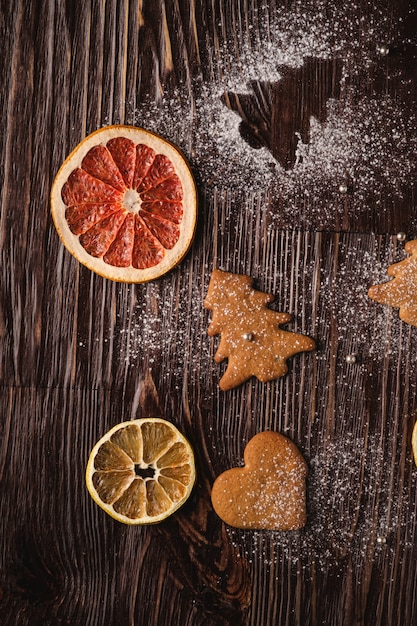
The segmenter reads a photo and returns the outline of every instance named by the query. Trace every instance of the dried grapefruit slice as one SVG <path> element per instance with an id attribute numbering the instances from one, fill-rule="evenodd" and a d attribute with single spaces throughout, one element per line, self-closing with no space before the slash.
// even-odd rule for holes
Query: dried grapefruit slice
<path id="1" fill-rule="evenodd" d="M 118 125 L 102 128 L 85 138 L 66 159 L 57 174 L 51 190 L 51 211 L 56 228 L 65 247 L 83 264 L 98 274 L 116 281 L 140 283 L 158 278 L 170 270 L 181 261 L 189 249 L 194 236 L 197 213 L 197 193 L 192 173 L 185 159 L 176 147 L 162 137 L 138 127 Z"/>
<path id="2" fill-rule="evenodd" d="M 100 439 L 91 451 L 86 470 L 86 482 L 89 493 L 97 504 L 116 520 L 128 524 L 148 524 L 160 522 L 176 511 L 188 499 L 195 481 L 195 468 L 193 451 L 188 441 L 172 423 L 160 418 L 143 418 L 118 424 Z"/>

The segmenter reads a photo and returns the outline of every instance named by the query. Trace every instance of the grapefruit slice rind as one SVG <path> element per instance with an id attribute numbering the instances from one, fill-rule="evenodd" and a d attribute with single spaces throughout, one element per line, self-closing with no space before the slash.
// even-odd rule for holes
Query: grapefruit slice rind
<path id="1" fill-rule="evenodd" d="M 188 163 L 177 147 L 158 135 L 139 127 L 116 125 L 102 128 L 87 136 L 71 153 L 58 171 L 51 190 L 51 212 L 57 232 L 66 249 L 81 263 L 98 274 L 114 281 L 138 283 L 154 280 L 168 272 L 183 260 L 193 241 L 197 218 L 197 194 L 194 179 Z"/>

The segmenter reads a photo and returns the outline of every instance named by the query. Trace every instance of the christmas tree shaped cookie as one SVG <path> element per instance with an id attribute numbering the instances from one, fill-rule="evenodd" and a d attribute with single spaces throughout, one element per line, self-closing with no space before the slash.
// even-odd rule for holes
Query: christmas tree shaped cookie
<path id="1" fill-rule="evenodd" d="M 399 308 L 399 315 L 402 320 L 411 325 L 417 326 L 417 239 L 409 242 L 405 245 L 405 251 L 412 256 L 390 266 L 387 271 L 388 275 L 394 278 L 388 282 L 370 287 L 368 294 L 370 298 L 381 304 L 384 304 Z"/>
<path id="2" fill-rule="evenodd" d="M 241 384 L 255 375 L 262 383 L 283 376 L 288 370 L 286 362 L 288 358 L 300 352 L 312 350 L 316 347 L 314 341 L 305 335 L 284 331 L 279 326 L 290 321 L 291 316 L 285 313 L 275 312 L 266 306 L 272 301 L 274 296 L 255 290 L 252 286 L 253 281 L 250 276 L 239 275 L 218 270 L 213 270 L 204 306 L 213 312 L 208 331 L 209 336 L 220 334 L 221 338 L 215 357 L 216 363 L 228 358 L 228 365 L 226 371 L 220 381 L 220 389 L 228 390 Z"/>

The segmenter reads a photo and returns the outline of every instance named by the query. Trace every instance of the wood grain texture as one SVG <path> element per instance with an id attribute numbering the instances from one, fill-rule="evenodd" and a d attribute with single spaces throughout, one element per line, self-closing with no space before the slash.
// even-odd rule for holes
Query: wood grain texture
<path id="1" fill-rule="evenodd" d="M 6 626 L 44 625 L 226 626 L 317 625 L 411 626 L 417 622 L 416 471 L 411 452 L 411 432 L 417 416 L 416 329 L 400 322 L 397 311 L 378 305 L 367 297 L 368 286 L 385 280 L 388 265 L 404 258 L 404 244 L 396 239 L 397 231 L 416 237 L 415 190 L 416 28 L 412 2 L 329 2 L 304 0 L 300 3 L 259 0 L 89 0 L 85 2 L 5 0 L 0 3 L 2 58 L 0 65 L 0 240 L 1 244 L 0 373 L 0 622 Z M 63 159 L 87 133 L 109 123 L 147 124 L 179 145 L 191 163 L 199 189 L 199 221 L 193 248 L 181 265 L 156 282 L 142 285 L 115 284 L 89 272 L 67 253 L 54 230 L 49 210 L 49 189 Z M 83 473 L 94 443 L 117 422 L 151 414 L 170 418 L 192 442 L 197 462 L 197 483 L 189 502 L 162 525 L 142 528 L 124 527 L 106 516 L 87 495 Z M 314 337 L 318 350 L 291 358 L 288 376 L 265 385 L 254 379 L 225 394 L 217 386 L 225 365 L 213 362 L 217 343 L 206 335 L 211 314 L 202 305 L 214 267 L 252 276 L 258 289 L 275 294 L 274 308 L 293 316 L 286 329 Z M 253 434 L 266 429 L 281 431 L 295 441 L 308 462 L 308 526 L 298 533 L 249 532 L 226 527 L 211 509 L 210 488 L 222 471 L 242 463 L 244 447 Z M 277 156 L 292 143 L 301 119 L 307 153 L 284 174 Z M 346 195 L 337 189 L 345 179 L 337 161 L 345 144 L 353 162 Z M 296 116 L 275 72 L 275 59 L 292 91 Z M 388 56 L 374 53 L 384 43 L 391 47 Z M 313 61 L 320 46 L 325 63 Z M 349 353 L 358 356 L 354 365 L 345 361 Z M 369 151 L 360 142 L 370 132 Z M 344 80 L 335 83 L 339 63 Z M 327 99 L 332 88 L 334 111 Z"/>

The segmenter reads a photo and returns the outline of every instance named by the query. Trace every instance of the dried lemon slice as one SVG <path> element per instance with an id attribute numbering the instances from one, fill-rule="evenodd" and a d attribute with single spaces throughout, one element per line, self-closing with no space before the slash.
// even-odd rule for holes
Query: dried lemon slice
<path id="1" fill-rule="evenodd" d="M 148 524 L 160 522 L 175 512 L 189 497 L 195 481 L 195 467 L 193 451 L 188 441 L 172 423 L 160 418 L 143 418 L 119 424 L 113 428 L 100 439 L 91 451 L 86 470 L 86 482 L 88 490 L 94 501 L 114 519 L 127 524 Z"/>
<path id="2" fill-rule="evenodd" d="M 413 429 L 412 436 L 412 447 L 414 458 L 415 463 L 417 466 L 417 421 L 416 421 Z"/>

